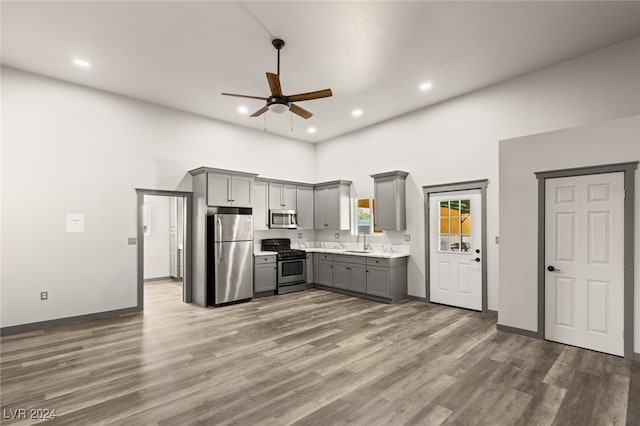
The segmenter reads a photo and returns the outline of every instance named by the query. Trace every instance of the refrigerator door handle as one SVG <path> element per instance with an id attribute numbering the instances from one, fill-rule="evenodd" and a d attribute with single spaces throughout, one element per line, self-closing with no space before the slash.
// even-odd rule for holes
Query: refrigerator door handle
<path id="1" fill-rule="evenodd" d="M 223 244 L 221 240 L 222 240 L 222 223 L 221 218 L 217 218 L 218 226 L 218 240 L 219 238 L 218 245 L 219 245 L 218 250 L 218 258 L 217 263 L 220 264 L 222 260 L 222 250 Z"/>

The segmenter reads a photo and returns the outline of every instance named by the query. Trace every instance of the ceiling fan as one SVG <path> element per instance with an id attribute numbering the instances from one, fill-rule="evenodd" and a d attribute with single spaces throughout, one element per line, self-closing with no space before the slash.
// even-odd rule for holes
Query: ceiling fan
<path id="1" fill-rule="evenodd" d="M 272 96 L 266 97 L 253 96 L 228 93 L 221 93 L 222 95 L 253 99 L 257 99 L 266 101 L 266 105 L 252 114 L 251 117 L 256 117 L 261 115 L 268 110 L 277 113 L 282 113 L 288 110 L 297 115 L 305 119 L 309 118 L 314 114 L 292 103 L 328 97 L 332 96 L 332 90 L 328 89 L 286 96 L 282 92 L 279 75 L 280 73 L 280 50 L 284 47 L 285 43 L 282 39 L 273 39 L 272 44 L 277 50 L 277 74 L 267 72 L 266 75 Z"/>

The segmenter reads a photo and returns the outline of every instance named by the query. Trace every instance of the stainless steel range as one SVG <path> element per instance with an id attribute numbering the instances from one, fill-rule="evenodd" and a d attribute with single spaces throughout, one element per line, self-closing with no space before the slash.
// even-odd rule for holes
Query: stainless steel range
<path id="1" fill-rule="evenodd" d="M 286 238 L 278 238 L 276 239 L 266 239 L 262 240 L 262 251 L 273 251 L 277 252 L 277 267 L 278 271 L 277 278 L 277 294 L 283 294 L 306 289 L 306 252 L 302 250 L 290 249 L 290 239 Z"/>

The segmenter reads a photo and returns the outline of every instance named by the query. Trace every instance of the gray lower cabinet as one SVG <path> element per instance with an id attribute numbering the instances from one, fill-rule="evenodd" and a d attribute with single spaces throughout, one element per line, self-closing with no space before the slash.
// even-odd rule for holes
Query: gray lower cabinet
<path id="1" fill-rule="evenodd" d="M 385 267 L 372 266 L 368 266 L 367 269 L 368 282 L 367 283 L 367 294 L 369 294 L 384 297 L 389 297 L 390 292 L 389 283 L 389 269 Z"/>
<path id="2" fill-rule="evenodd" d="M 275 255 L 266 255 L 262 256 L 254 256 L 254 292 L 257 293 L 268 291 L 275 291 L 277 284 L 277 264 Z"/>
<path id="3" fill-rule="evenodd" d="M 358 292 L 365 293 L 367 285 L 366 274 L 366 265 L 351 264 L 349 272 L 350 272 L 350 290 Z"/>
<path id="4" fill-rule="evenodd" d="M 349 268 L 348 264 L 344 263 L 340 263 L 336 262 L 333 266 L 333 286 L 337 288 L 349 289 Z"/>
<path id="5" fill-rule="evenodd" d="M 316 280 L 315 279 L 316 283 L 327 286 L 334 286 L 334 274 L 333 255 L 320 254 L 318 264 L 318 268 Z"/>
<path id="6" fill-rule="evenodd" d="M 314 283 L 323 286 L 332 287 L 339 291 L 344 290 L 353 295 L 365 297 L 369 296 L 375 300 L 386 302 L 395 302 L 407 298 L 407 258 L 381 258 L 345 255 L 335 255 L 314 253 Z"/>
<path id="7" fill-rule="evenodd" d="M 314 282 L 314 254 L 312 253 L 307 253 L 306 256 L 306 279 L 307 277 L 306 283 L 309 284 L 313 284 Z"/>
<path id="8" fill-rule="evenodd" d="M 366 258 L 362 257 L 352 256 L 336 255 L 334 258 L 334 287 L 338 288 L 347 289 L 352 291 L 366 293 Z"/>
<path id="9" fill-rule="evenodd" d="M 385 298 L 395 301 L 406 298 L 407 294 L 407 257 L 400 258 L 367 258 L 367 294 Z"/>

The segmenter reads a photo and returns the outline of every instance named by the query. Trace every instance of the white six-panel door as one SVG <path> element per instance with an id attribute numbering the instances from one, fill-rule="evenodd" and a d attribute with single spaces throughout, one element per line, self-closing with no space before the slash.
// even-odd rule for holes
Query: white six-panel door
<path id="1" fill-rule="evenodd" d="M 430 301 L 475 310 L 482 310 L 482 254 L 481 201 L 481 190 L 466 190 L 445 193 L 431 194 L 429 198 L 430 254 L 430 275 L 429 279 Z"/>
<path id="2" fill-rule="evenodd" d="M 546 179 L 545 191 L 545 339 L 622 356 L 624 352 L 623 326 L 624 300 L 624 233 L 624 173 L 603 174 Z"/>

